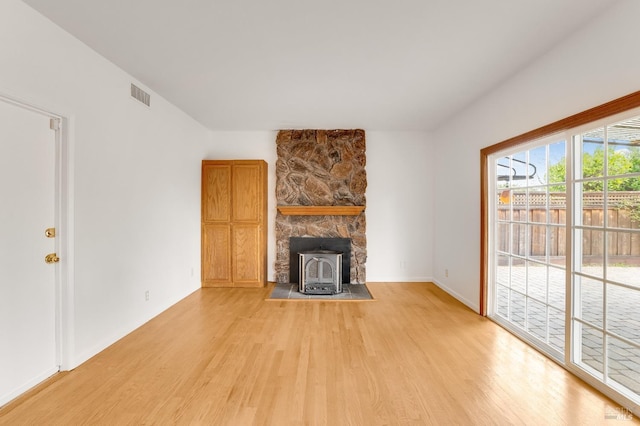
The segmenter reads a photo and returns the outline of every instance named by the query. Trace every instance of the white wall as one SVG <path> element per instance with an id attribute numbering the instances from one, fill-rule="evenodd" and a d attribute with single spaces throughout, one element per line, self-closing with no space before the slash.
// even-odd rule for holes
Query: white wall
<path id="1" fill-rule="evenodd" d="M 640 56 L 635 54 L 640 33 L 636 18 L 640 15 L 640 1 L 622 0 L 614 5 L 606 14 L 598 18 L 483 98 L 440 126 L 434 131 L 435 151 L 435 230 L 434 275 L 436 282 L 446 290 L 474 309 L 479 309 L 480 198 L 479 167 L 480 149 L 630 93 L 640 90 Z M 449 276 L 445 278 L 444 269 L 449 269 Z"/>
<path id="2" fill-rule="evenodd" d="M 367 203 L 366 211 L 367 221 L 367 281 L 429 281 L 432 276 L 432 252 L 433 224 L 432 201 L 433 195 L 432 156 L 428 133 L 412 132 L 367 132 L 366 137 L 367 172 L 368 186 L 366 191 Z M 276 208 L 275 185 L 276 139 L 277 131 L 259 132 L 212 132 L 212 137 L 203 157 L 209 159 L 264 159 L 269 165 L 269 181 L 268 280 L 275 280 L 275 232 L 274 228 Z"/>
<path id="3" fill-rule="evenodd" d="M 71 294 L 69 299 L 65 367 L 72 368 L 89 358 L 199 287 L 200 253 L 200 163 L 203 158 L 232 159 L 265 159 L 269 165 L 269 278 L 274 278 L 275 245 L 274 241 L 276 132 L 210 132 L 151 91 L 151 109 L 129 98 L 130 82 L 144 86 L 18 0 L 6 0 L 0 3 L 0 92 L 69 118 L 70 232 L 70 250 L 63 259 L 70 267 L 69 283 Z M 367 136 L 368 176 L 368 281 L 422 281 L 431 277 L 432 237 L 431 197 L 432 191 L 431 158 L 424 133 L 389 133 L 369 132 Z M 150 291 L 150 301 L 145 301 L 145 291 Z"/>
<path id="4" fill-rule="evenodd" d="M 433 155 L 429 133 L 413 132 L 381 132 L 371 131 L 366 133 L 367 153 L 367 163 L 366 167 L 368 184 L 366 192 L 367 204 L 366 210 L 367 224 L 367 282 L 430 281 L 433 275 L 432 267 L 433 247 Z"/>
<path id="5" fill-rule="evenodd" d="M 156 94 L 151 93 L 151 109 L 129 98 L 130 83 L 135 80 L 18 0 L 3 0 L 0 4 L 0 92 L 70 118 L 70 158 L 68 171 L 72 180 L 70 199 L 72 251 L 64 254 L 61 260 L 71 266 L 69 283 L 73 292 L 70 298 L 66 367 L 73 367 L 92 356 L 199 287 L 200 249 L 199 227 L 200 203 L 200 161 L 209 136 L 207 130 Z M 150 293 L 150 301 L 144 301 L 147 289 Z"/>

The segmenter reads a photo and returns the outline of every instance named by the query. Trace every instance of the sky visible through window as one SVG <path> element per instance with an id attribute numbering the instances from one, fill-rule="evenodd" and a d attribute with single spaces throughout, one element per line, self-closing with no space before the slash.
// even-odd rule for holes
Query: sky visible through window
<path id="1" fill-rule="evenodd" d="M 512 187 L 519 187 L 544 185 L 548 183 L 548 167 L 564 161 L 566 154 L 566 144 L 564 140 L 560 140 L 549 145 L 548 160 L 547 157 L 547 151 L 545 146 L 529 149 L 527 163 L 527 151 L 522 151 L 511 156 L 512 161 L 507 157 L 500 158 L 497 162 L 497 173 L 501 188 Z M 511 176 L 511 181 L 508 181 L 508 176 Z"/>
<path id="2" fill-rule="evenodd" d="M 566 147 L 567 141 L 561 139 L 548 145 L 548 149 L 544 146 L 537 147 L 521 151 L 509 156 L 498 159 L 496 173 L 500 188 L 536 187 L 552 183 L 559 183 L 567 178 L 558 175 L 558 164 L 564 161 L 566 157 Z M 598 127 L 581 134 L 582 140 L 581 148 L 584 156 L 592 156 L 596 150 L 603 148 L 605 135 L 608 139 L 609 165 L 616 174 L 624 174 L 638 172 L 637 164 L 640 147 L 640 115 L 605 127 Z M 614 167 L 621 161 L 621 154 L 626 157 L 634 159 L 635 165 L 629 168 Z M 595 170 L 595 174 L 589 174 L 584 177 L 597 177 L 602 176 L 603 170 Z M 550 169 L 556 166 L 554 175 L 550 174 Z"/>
<path id="3" fill-rule="evenodd" d="M 548 157 L 547 163 L 547 152 L 545 146 L 534 148 L 528 150 L 528 164 L 527 161 L 527 151 L 522 151 L 511 156 L 511 162 L 509 157 L 502 157 L 497 162 L 497 170 L 498 180 L 501 181 L 500 188 L 510 187 L 515 188 L 519 187 L 545 185 L 549 183 L 549 168 L 560 163 L 565 161 L 566 155 L 566 142 L 562 140 L 549 144 Z M 592 154 L 599 148 L 603 147 L 603 138 L 584 136 L 582 145 L 583 153 Z M 629 151 L 629 141 L 625 140 L 609 139 L 610 149 L 614 152 L 622 152 Z M 508 175 L 511 175 L 511 181 L 508 181 Z"/>

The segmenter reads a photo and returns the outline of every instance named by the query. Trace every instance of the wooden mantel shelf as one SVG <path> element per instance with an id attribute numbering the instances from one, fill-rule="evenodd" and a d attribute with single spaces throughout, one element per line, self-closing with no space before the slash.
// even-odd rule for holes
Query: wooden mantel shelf
<path id="1" fill-rule="evenodd" d="M 277 206 L 278 210 L 281 214 L 286 215 L 324 216 L 333 215 L 343 215 L 341 216 L 350 215 L 350 216 L 359 215 L 365 208 L 365 206 Z"/>

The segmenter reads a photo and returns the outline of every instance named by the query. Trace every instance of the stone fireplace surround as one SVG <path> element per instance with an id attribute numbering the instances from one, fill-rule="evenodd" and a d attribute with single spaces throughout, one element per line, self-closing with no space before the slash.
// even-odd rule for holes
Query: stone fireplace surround
<path id="1" fill-rule="evenodd" d="M 290 281 L 290 263 L 289 237 L 351 238 L 349 284 L 364 284 L 366 280 L 366 218 L 364 208 L 366 204 L 365 192 L 367 184 L 366 175 L 366 146 L 364 129 L 350 130 L 280 130 L 277 135 L 276 196 L 278 207 L 275 230 L 276 242 L 276 257 L 275 270 L 277 283 L 285 283 Z"/>

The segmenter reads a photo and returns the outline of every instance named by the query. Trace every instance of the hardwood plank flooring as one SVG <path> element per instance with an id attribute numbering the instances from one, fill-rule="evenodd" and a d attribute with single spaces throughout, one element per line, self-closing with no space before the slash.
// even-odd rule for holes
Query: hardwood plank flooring
<path id="1" fill-rule="evenodd" d="M 375 302 L 291 301 L 265 300 L 272 288 L 256 289 L 207 288 L 199 290 L 71 372 L 62 373 L 0 409 L 0 425 L 145 425 L 149 424 L 222 425 L 517 425 L 588 425 L 605 423 L 605 415 L 620 407 L 489 320 L 479 316 L 431 283 L 370 283 L 368 287 L 375 298 Z"/>

